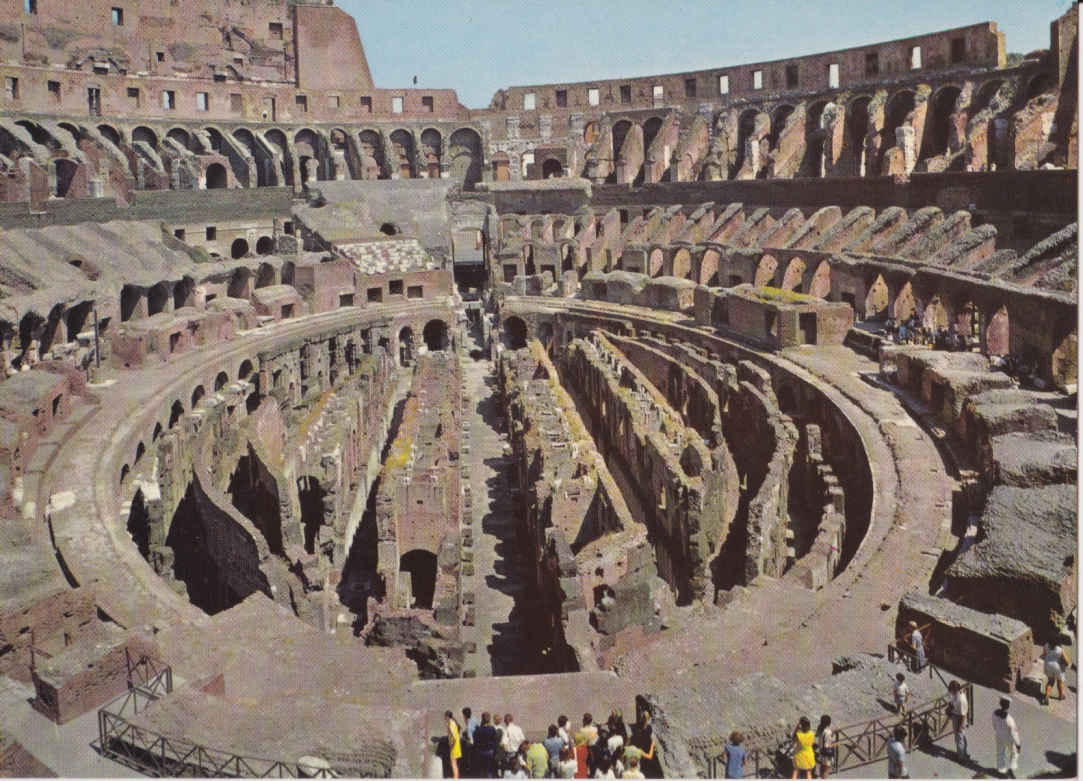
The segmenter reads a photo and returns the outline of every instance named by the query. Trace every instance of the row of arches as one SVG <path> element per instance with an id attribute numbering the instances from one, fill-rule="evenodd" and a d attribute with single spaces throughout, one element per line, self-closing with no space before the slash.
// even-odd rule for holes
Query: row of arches
<path id="1" fill-rule="evenodd" d="M 131 145 L 159 153 L 167 146 L 194 154 L 220 153 L 229 157 L 236 179 L 244 186 L 292 186 L 309 182 L 336 179 L 442 178 L 446 173 L 469 187 L 480 180 L 484 158 L 481 136 L 474 128 L 459 127 L 447 135 L 434 127 L 423 128 L 420 133 L 400 127 L 388 132 L 372 129 L 363 129 L 354 133 L 338 126 L 324 132 L 308 127 L 287 131 L 277 127 L 261 131 L 243 127 L 235 129 L 228 137 L 212 125 L 195 130 L 173 126 L 162 136 L 149 126 L 141 125 L 130 130 Z M 207 188 L 225 187 L 229 173 L 221 163 L 213 163 L 206 171 Z M 114 126 L 103 123 L 96 127 L 100 135 L 122 151 L 125 137 Z M 247 167 L 249 159 L 254 169 L 255 181 Z"/>

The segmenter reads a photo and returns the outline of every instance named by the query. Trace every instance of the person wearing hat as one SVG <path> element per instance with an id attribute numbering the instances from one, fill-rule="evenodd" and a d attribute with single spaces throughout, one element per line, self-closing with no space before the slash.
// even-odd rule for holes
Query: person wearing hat
<path id="1" fill-rule="evenodd" d="M 993 711 L 992 721 L 995 735 L 997 751 L 997 768 L 1002 777 L 1015 778 L 1015 772 L 1018 766 L 1018 757 L 1021 750 L 1021 743 L 1017 725 L 1013 717 L 1008 712 L 1011 702 L 1010 698 L 1004 697 L 999 700 L 1000 709 Z"/>

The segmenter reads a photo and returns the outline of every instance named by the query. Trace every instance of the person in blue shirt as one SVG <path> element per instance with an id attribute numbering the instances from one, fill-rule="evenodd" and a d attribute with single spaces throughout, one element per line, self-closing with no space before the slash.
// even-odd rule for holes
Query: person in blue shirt
<path id="1" fill-rule="evenodd" d="M 738 779 L 743 778 L 743 766 L 747 758 L 746 750 L 743 745 L 744 737 L 742 733 L 738 731 L 733 731 L 729 737 L 729 741 L 724 748 L 724 752 L 726 767 L 726 778 L 733 778 Z"/>

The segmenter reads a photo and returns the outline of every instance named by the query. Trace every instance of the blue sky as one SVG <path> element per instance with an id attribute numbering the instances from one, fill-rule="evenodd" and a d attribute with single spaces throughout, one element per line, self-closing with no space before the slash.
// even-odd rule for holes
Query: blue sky
<path id="1" fill-rule="evenodd" d="M 626 77 L 708 68 L 828 51 L 994 20 L 1006 35 L 1008 51 L 1024 53 L 1049 46 L 1049 23 L 1068 9 L 1071 0 L 987 0 L 965 3 L 954 0 L 895 0 L 891 2 L 855 2 L 848 0 L 798 3 L 791 0 L 616 0 L 587 4 L 570 0 L 456 0 L 416 3 L 399 0 L 337 0 L 337 5 L 355 16 L 375 82 L 378 87 L 407 87 L 417 75 L 419 87 L 456 88 L 461 102 L 474 109 L 487 106 L 497 88 L 514 85 Z"/>

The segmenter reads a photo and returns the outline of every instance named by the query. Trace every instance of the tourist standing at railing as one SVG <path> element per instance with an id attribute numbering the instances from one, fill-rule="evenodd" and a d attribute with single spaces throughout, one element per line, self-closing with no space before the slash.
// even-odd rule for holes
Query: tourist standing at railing
<path id="1" fill-rule="evenodd" d="M 1042 656 L 1046 681 L 1042 703 L 1048 705 L 1052 688 L 1055 682 L 1057 686 L 1060 701 L 1065 699 L 1063 675 L 1070 662 L 1066 653 L 1055 641 L 1050 640 L 1045 643 Z"/>
<path id="2" fill-rule="evenodd" d="M 1021 743 L 1018 728 L 1012 715 L 1007 712 L 1012 701 L 1006 697 L 999 700 L 1000 709 L 993 711 L 992 721 L 996 740 L 997 754 L 997 770 L 1003 776 L 1014 778 L 1018 766 L 1018 757 L 1021 750 Z"/>
<path id="3" fill-rule="evenodd" d="M 525 736 L 519 725 L 515 724 L 511 713 L 506 713 L 504 719 L 504 732 L 503 736 L 502 747 L 507 753 L 512 754 L 517 753 L 520 745 L 523 741 Z"/>
<path id="4" fill-rule="evenodd" d="M 462 712 L 464 719 L 464 726 L 460 738 L 462 743 L 463 755 L 460 769 L 463 776 L 470 777 L 477 775 L 476 766 L 476 753 L 474 747 L 474 735 L 479 723 L 478 719 L 472 715 L 472 710 L 468 707 L 463 707 Z"/>
<path id="5" fill-rule="evenodd" d="M 900 672 L 895 675 L 896 680 L 893 689 L 893 696 L 896 708 L 896 712 L 901 715 L 905 713 L 907 709 L 910 696 L 909 688 L 905 681 L 905 675 Z"/>
<path id="6" fill-rule="evenodd" d="M 810 720 L 806 717 L 801 717 L 793 736 L 797 748 L 793 757 L 794 768 L 792 778 L 797 779 L 802 772 L 805 778 L 812 778 L 816 763 L 814 747 L 816 738 L 815 734 L 812 730 Z"/>
<path id="7" fill-rule="evenodd" d="M 495 727 L 491 724 L 491 718 L 489 712 L 483 712 L 481 723 L 474 733 L 474 744 L 477 775 L 484 778 L 491 778 L 496 777 L 496 752 L 499 745 L 499 741 Z"/>
<path id="8" fill-rule="evenodd" d="M 915 621 L 910 621 L 908 625 L 911 631 L 909 639 L 909 642 L 915 656 L 915 667 L 914 672 L 918 672 L 926 666 L 926 657 L 923 636 Z"/>
<path id="9" fill-rule="evenodd" d="M 952 680 L 947 688 L 953 697 L 948 707 L 948 714 L 951 719 L 958 759 L 964 761 L 969 759 L 968 746 L 966 732 L 969 703 L 960 683 L 956 680 Z"/>
<path id="10" fill-rule="evenodd" d="M 660 761 L 655 757 L 655 741 L 653 737 L 653 729 L 650 723 L 650 713 L 644 709 L 640 713 L 636 724 L 633 728 L 628 742 L 640 750 L 640 770 L 648 778 L 662 778 Z"/>
<path id="11" fill-rule="evenodd" d="M 569 720 L 567 716 L 562 714 L 559 717 L 557 721 L 558 729 L 558 733 L 566 747 L 573 748 L 574 746 L 571 736 L 568 731 L 568 726 Z"/>
<path id="12" fill-rule="evenodd" d="M 449 752 L 449 757 L 452 774 L 452 778 L 456 779 L 460 778 L 459 765 L 459 760 L 462 754 L 459 726 L 453 716 L 453 714 L 450 710 L 445 712 L 445 717 L 447 724 L 447 733 Z"/>
<path id="13" fill-rule="evenodd" d="M 888 778 L 909 779 L 905 741 L 906 729 L 900 725 L 895 727 L 892 734 L 892 738 L 887 745 L 888 767 Z"/>
<path id="14" fill-rule="evenodd" d="M 832 721 L 829 715 L 823 714 L 816 730 L 817 740 L 816 750 L 820 773 L 820 778 L 827 779 L 833 764 L 836 750 L 833 730 L 831 726 Z"/>
<path id="15" fill-rule="evenodd" d="M 725 769 L 725 777 L 733 779 L 743 778 L 743 767 L 747 758 L 747 752 L 743 745 L 744 737 L 740 731 L 732 731 L 728 743 L 724 746 Z"/>

